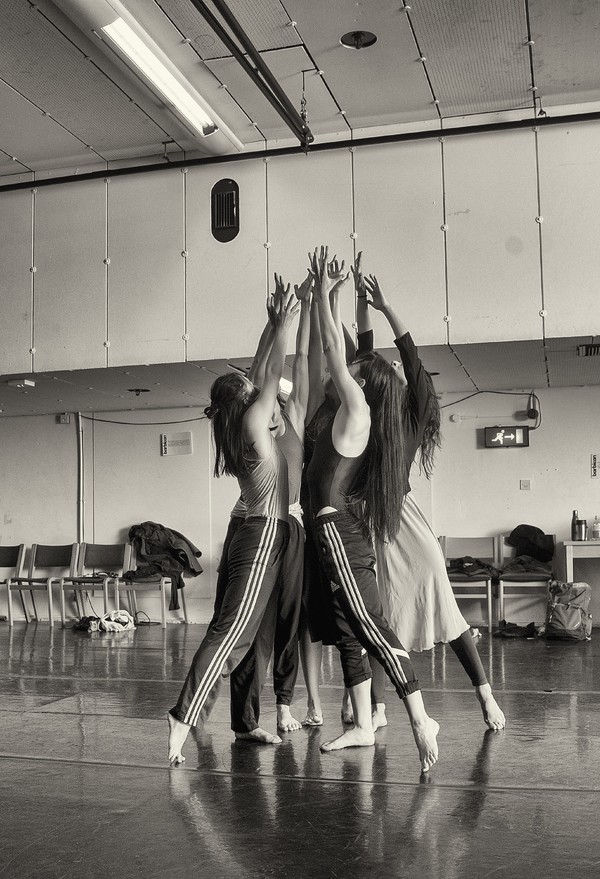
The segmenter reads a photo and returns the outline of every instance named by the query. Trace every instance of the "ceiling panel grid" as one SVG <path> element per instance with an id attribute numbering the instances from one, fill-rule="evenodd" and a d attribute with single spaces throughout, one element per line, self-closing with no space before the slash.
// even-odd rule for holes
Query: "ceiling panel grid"
<path id="1" fill-rule="evenodd" d="M 359 4 L 350 0 L 333 0 L 327 3 L 327 14 L 319 14 L 313 5 L 302 0 L 289 0 L 285 6 L 298 24 L 298 31 L 319 68 L 324 71 L 324 78 L 352 128 L 437 120 L 438 116 L 431 91 L 424 72 L 406 14 L 399 5 L 388 0 Z M 345 33 L 361 29 L 370 31 L 378 37 L 374 46 L 358 51 L 341 46 L 340 39 Z M 342 129 L 340 117 L 331 119 L 334 132 Z"/>
<path id="2" fill-rule="evenodd" d="M 247 35 L 254 46 L 259 52 L 299 45 L 301 41 L 287 13 L 279 0 L 229 0 L 228 7 Z M 191 39 L 193 46 L 201 57 L 206 60 L 232 56 L 230 51 L 224 44 L 189 0 L 155 0 L 186 39 Z M 207 5 L 219 21 L 224 24 L 213 4 L 208 0 Z"/>
<path id="3" fill-rule="evenodd" d="M 164 138 L 164 132 L 144 113 L 105 75 L 93 64 L 42 15 L 21 0 L 3 0 L 3 27 L 0 31 L 0 75 L 7 83 L 41 110 L 49 114 L 83 143 L 99 153 L 136 148 L 150 152 L 150 144 L 155 148 Z"/>
<path id="4" fill-rule="evenodd" d="M 535 45 L 533 54 L 536 85 L 544 106 L 561 105 L 600 100 L 600 53 L 598 48 L 600 36 L 600 4 L 595 0 L 529 0 L 531 32 Z"/>
<path id="5" fill-rule="evenodd" d="M 499 3 L 495 0 L 411 0 L 410 18 L 421 50 L 426 59 L 425 65 L 443 117 L 520 108 L 532 105 L 527 23 L 524 3 L 520 0 Z"/>

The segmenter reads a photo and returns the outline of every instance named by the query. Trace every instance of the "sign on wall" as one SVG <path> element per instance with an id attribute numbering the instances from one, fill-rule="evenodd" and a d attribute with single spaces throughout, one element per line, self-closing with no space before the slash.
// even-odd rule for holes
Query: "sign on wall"
<path id="1" fill-rule="evenodd" d="M 193 454 L 192 434 L 188 431 L 175 433 L 161 434 L 161 456 L 170 455 L 189 455 Z"/>

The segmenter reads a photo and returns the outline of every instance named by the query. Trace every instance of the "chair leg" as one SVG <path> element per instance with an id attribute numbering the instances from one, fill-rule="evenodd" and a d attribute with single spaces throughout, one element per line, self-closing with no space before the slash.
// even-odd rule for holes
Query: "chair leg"
<path id="1" fill-rule="evenodd" d="M 60 606 L 61 624 L 62 628 L 66 627 L 65 626 L 65 589 L 64 584 L 60 584 L 59 591 Z"/>
<path id="2" fill-rule="evenodd" d="M 9 625 L 11 628 L 14 624 L 12 602 L 11 590 L 10 581 L 7 586 L 7 605 L 8 619 Z"/>
<path id="3" fill-rule="evenodd" d="M 161 610 L 161 625 L 164 630 L 166 627 L 166 593 L 165 582 L 161 580 L 160 588 Z"/>
<path id="4" fill-rule="evenodd" d="M 487 627 L 488 633 L 492 633 L 493 610 L 492 607 L 492 586 L 491 581 L 488 581 L 487 588 Z"/>
<path id="5" fill-rule="evenodd" d="M 39 620 L 35 598 L 34 594 L 32 590 L 30 590 L 30 594 L 35 617 L 35 621 L 38 622 Z"/>
<path id="6" fill-rule="evenodd" d="M 21 603 L 23 611 L 24 617 L 26 623 L 29 623 L 29 614 L 27 610 L 26 604 L 22 590 L 18 590 Z"/>
<path id="7" fill-rule="evenodd" d="M 108 587 L 109 580 L 110 579 L 106 578 L 103 583 L 103 590 L 104 610 L 104 614 L 108 613 L 109 596 Z M 118 582 L 115 582 L 115 595 L 119 594 L 118 593 Z"/>
<path id="8" fill-rule="evenodd" d="M 502 580 L 500 580 L 498 588 L 498 598 L 499 618 L 499 622 L 505 619 L 505 611 L 504 592 L 504 588 Z"/>
<path id="9" fill-rule="evenodd" d="M 187 625 L 188 621 L 188 618 L 186 605 L 185 594 L 185 589 L 180 589 L 180 599 L 184 617 L 184 621 Z"/>
<path id="10" fill-rule="evenodd" d="M 47 592 L 48 610 L 48 614 L 49 626 L 52 627 L 54 626 L 53 613 L 52 588 L 52 582 L 49 580 L 47 583 Z"/>
<path id="11" fill-rule="evenodd" d="M 137 597 L 135 589 L 130 589 L 132 590 L 128 590 L 128 596 L 130 612 L 131 616 L 136 619 L 138 611 L 137 601 Z"/>

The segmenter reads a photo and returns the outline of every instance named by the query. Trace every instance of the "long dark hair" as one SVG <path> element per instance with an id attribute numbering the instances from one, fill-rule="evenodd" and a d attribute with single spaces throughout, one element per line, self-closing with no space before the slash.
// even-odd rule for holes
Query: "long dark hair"
<path id="1" fill-rule="evenodd" d="M 428 391 L 428 419 L 423 434 L 420 446 L 420 466 L 427 479 L 431 477 L 433 470 L 434 457 L 437 449 L 441 447 L 441 413 L 438 398 L 431 375 L 427 372 L 424 373 Z"/>
<path id="2" fill-rule="evenodd" d="M 224 474 L 238 477 L 246 475 L 248 471 L 248 463 L 245 456 L 247 448 L 243 438 L 242 424 L 245 413 L 255 400 L 259 392 L 257 387 L 250 391 L 247 381 L 238 373 L 228 373 L 218 377 L 211 387 L 210 395 L 211 405 L 204 410 L 207 417 L 211 420 L 215 453 L 214 475 L 218 477 Z"/>
<path id="3" fill-rule="evenodd" d="M 349 500 L 360 509 L 359 515 L 365 527 L 380 540 L 387 541 L 399 532 L 402 507 L 409 484 L 408 479 L 411 462 L 406 460 L 403 423 L 407 397 L 405 384 L 401 381 L 393 367 L 377 352 L 373 351 L 362 356 L 358 362 L 360 366 L 360 376 L 365 382 L 363 389 L 371 414 L 371 426 L 365 460 L 354 482 Z"/>

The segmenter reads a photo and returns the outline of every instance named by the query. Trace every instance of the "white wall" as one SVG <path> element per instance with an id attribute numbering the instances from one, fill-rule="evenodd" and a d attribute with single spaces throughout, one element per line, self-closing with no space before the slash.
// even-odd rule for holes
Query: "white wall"
<path id="1" fill-rule="evenodd" d="M 514 397 L 503 394 L 482 394 L 451 406 L 461 395 L 443 394 L 441 404 L 444 408 L 443 441 L 431 484 L 433 523 L 436 533 L 454 536 L 486 536 L 511 530 L 519 524 L 531 524 L 548 534 L 556 534 L 558 542 L 570 538 L 570 524 L 573 508 L 591 524 L 595 515 L 600 516 L 600 479 L 591 479 L 590 458 L 592 452 L 600 453 L 600 387 L 545 389 L 536 391 L 541 403 L 542 422 L 540 428 L 530 433 L 529 448 L 482 449 L 481 433 L 484 426 L 515 422 L 514 414 L 524 409 L 524 395 Z M 574 577 L 592 584 L 594 594 L 592 612 L 600 622 L 600 568 L 597 562 L 579 560 L 575 564 Z M 506 616 L 514 621 L 544 621 L 544 608 L 542 603 L 516 599 L 507 604 Z M 533 487 L 528 492 L 519 488 L 520 479 L 530 479 Z M 464 417 L 454 424 L 448 419 L 452 414 Z"/>
<path id="2" fill-rule="evenodd" d="M 237 497 L 237 480 L 225 477 L 217 480 L 212 476 L 213 459 L 208 423 L 199 409 L 106 413 L 83 420 L 84 446 L 84 541 L 104 543 L 124 542 L 130 526 L 150 519 L 182 533 L 202 551 L 203 575 L 186 578 L 186 598 L 190 621 L 206 621 L 212 606 L 217 567 L 230 511 Z M 68 543 L 77 541 L 77 448 L 74 418 L 68 426 L 57 424 L 54 416 L 0 419 L 0 524 L 0 544 Z M 192 433 L 193 455 L 160 456 L 160 434 L 185 430 Z M 138 606 L 156 620 L 160 617 L 158 598 L 151 594 L 139 597 Z M 6 613 L 5 591 L 0 593 L 0 613 Z M 182 620 L 181 612 L 171 612 L 172 621 Z M 14 602 L 16 617 L 22 616 L 19 602 Z M 45 614 L 44 601 L 37 601 L 41 615 Z M 98 596 L 95 609 L 99 612 L 102 605 Z"/>
<path id="3" fill-rule="evenodd" d="M 600 199 L 600 123 L 575 123 L 546 130 L 527 129 L 373 146 L 193 167 L 66 185 L 0 194 L 0 342 L 0 373 L 250 356 L 263 319 L 251 302 L 271 283 L 275 270 L 292 283 L 303 279 L 307 251 L 324 242 L 347 261 L 364 249 L 366 270 L 380 273 L 393 295 L 396 283 L 406 294 L 404 315 L 421 344 L 468 343 L 600 333 L 597 299 L 598 256 L 590 241 L 591 218 Z M 210 231 L 210 192 L 216 181 L 230 176 L 240 184 L 240 234 L 229 244 L 216 243 Z"/>
<path id="4" fill-rule="evenodd" d="M 543 425 L 531 434 L 527 449 L 484 449 L 478 438 L 483 427 L 513 420 L 514 413 L 523 409 L 523 397 L 483 394 L 444 409 L 443 442 L 430 483 L 414 469 L 411 479 L 415 498 L 431 520 L 436 534 L 486 536 L 509 530 L 522 523 L 534 525 L 562 540 L 569 537 L 572 508 L 590 522 L 600 511 L 600 480 L 590 478 L 590 453 L 600 451 L 600 387 L 539 390 Z M 106 414 L 84 421 L 85 539 L 92 542 L 121 542 L 130 526 L 149 519 L 180 531 L 202 550 L 203 575 L 187 580 L 186 593 L 191 621 L 204 621 L 210 616 L 218 563 L 230 511 L 237 497 L 237 482 L 230 478 L 214 479 L 209 427 L 199 410 L 189 409 Z M 0 419 L 0 543 L 5 544 L 41 542 L 64 543 L 77 540 L 77 457 L 75 425 L 59 425 L 53 416 Z M 191 430 L 194 454 L 187 456 L 160 456 L 160 433 Z M 542 622 L 545 608 L 542 603 L 517 600 L 507 604 L 507 619 Z M 596 563 L 576 562 L 575 577 L 590 583 L 595 591 L 592 611 L 600 621 L 600 571 Z M 158 620 L 159 606 L 154 596 L 140 596 L 139 607 Z M 472 602 L 463 606 L 469 622 L 481 623 L 481 610 Z M 519 490 L 520 478 L 532 480 L 531 491 Z M 442 406 L 447 406 L 459 395 L 443 395 Z M 459 423 L 449 422 L 449 414 L 465 416 Z M 5 594 L 0 592 L 0 613 L 5 613 Z M 180 621 L 182 615 L 175 612 L 169 618 Z"/>

